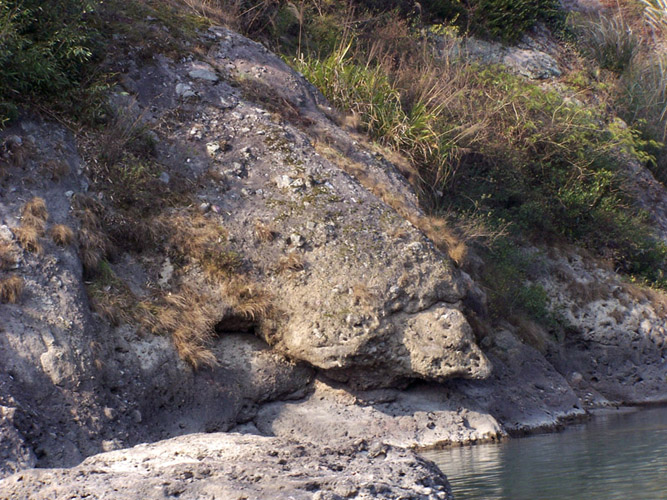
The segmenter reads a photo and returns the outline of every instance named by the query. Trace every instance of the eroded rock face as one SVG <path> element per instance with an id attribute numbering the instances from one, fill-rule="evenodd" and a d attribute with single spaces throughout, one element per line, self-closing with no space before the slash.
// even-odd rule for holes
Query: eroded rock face
<path id="1" fill-rule="evenodd" d="M 169 338 L 144 335 L 131 325 L 111 326 L 90 311 L 76 241 L 60 248 L 45 235 L 39 239 L 45 251 L 35 254 L 17 246 L 14 231 L 20 224 L 21 205 L 35 196 L 43 197 L 50 215 L 46 226 L 65 223 L 77 233 L 79 222 L 72 212 L 73 200 L 82 193 L 105 203 L 105 195 L 85 176 L 86 166 L 77 153 L 75 139 L 57 125 L 26 120 L 2 135 L 18 137 L 28 151 L 22 164 L 6 167 L 6 183 L 14 188 L 0 192 L 1 238 L 16 246 L 17 262 L 11 271 L 25 280 L 25 291 L 17 304 L 0 305 L 0 360 L 4 419 L 2 425 L 3 475 L 30 465 L 69 466 L 94 453 L 190 432 L 226 430 L 254 417 L 260 405 L 277 398 L 303 397 L 314 372 L 299 359 L 355 386 L 370 387 L 394 385 L 413 378 L 444 380 L 453 376 L 479 378 L 488 375 L 491 366 L 475 343 L 459 304 L 467 291 L 449 260 L 434 248 L 424 235 L 343 169 L 349 160 L 362 167 L 369 179 L 400 199 L 404 209 L 419 214 L 415 194 L 390 162 L 361 148 L 323 114 L 311 86 L 259 45 L 224 30 L 213 33 L 220 52 L 241 68 L 267 64 L 271 70 L 251 72 L 251 77 L 268 79 L 322 132 L 332 137 L 330 160 L 318 153 L 305 133 L 245 99 L 243 93 L 229 84 L 237 75 L 223 56 L 206 62 L 157 60 L 153 67 L 129 69 L 125 86 L 137 96 L 124 112 L 140 114 L 150 126 L 176 110 L 181 114 L 170 133 L 158 136 L 157 157 L 164 169 L 157 180 L 166 186 L 178 179 L 204 178 L 196 193 L 201 212 L 218 218 L 229 234 L 229 241 L 251 268 L 252 278 L 273 295 L 278 317 L 259 333 L 273 348 L 249 334 L 234 335 L 223 325 L 211 348 L 219 363 L 215 368 L 195 371 L 179 359 Z M 135 254 L 115 255 L 111 267 L 139 299 L 149 294 L 149 281 L 168 289 L 174 278 L 174 265 L 162 262 L 155 276 Z M 257 220 L 269 223 L 276 232 L 271 241 L 257 242 L 251 230 Z M 296 254 L 303 263 L 298 269 L 279 270 L 282 259 Z M 213 169 L 221 173 L 222 183 L 202 176 Z M 124 106 L 121 94 L 111 99 L 115 106 Z M 195 273 L 189 279 L 195 286 L 199 277 Z"/>
<path id="2" fill-rule="evenodd" d="M 435 384 L 419 384 L 407 390 L 385 389 L 366 391 L 350 391 L 345 387 L 319 378 L 314 385 L 314 391 L 302 400 L 272 403 L 264 406 L 253 421 L 260 433 L 287 438 L 299 438 L 313 443 L 325 442 L 331 445 L 348 441 L 362 439 L 405 448 L 425 448 L 450 444 L 459 445 L 497 441 L 507 436 L 500 423 L 477 401 L 469 400 L 447 387 Z"/>
<path id="3" fill-rule="evenodd" d="M 16 413 L 16 407 L 0 406 L 0 442 L 2 442 L 2 446 L 0 446 L 0 478 L 21 470 L 33 467 L 36 465 L 37 460 L 32 450 L 26 443 L 19 429 L 16 428 L 14 420 Z"/>
<path id="4" fill-rule="evenodd" d="M 289 316 L 286 322 L 278 327 L 269 342 L 289 355 L 326 370 L 332 377 L 364 387 L 388 386 L 402 379 L 419 378 L 430 380 L 444 380 L 453 376 L 483 378 L 490 372 L 490 365 L 475 343 L 471 330 L 457 303 L 461 293 L 453 271 L 416 231 L 412 236 L 423 241 L 417 243 L 397 242 L 392 244 L 379 242 L 377 255 L 382 264 L 375 268 L 363 266 L 373 259 L 372 249 L 363 249 L 364 240 L 344 239 L 339 244 L 345 248 L 347 242 L 358 249 L 342 258 L 331 251 L 331 246 L 306 253 L 308 264 L 297 287 L 288 279 L 280 278 L 279 288 L 286 292 L 282 297 L 283 309 L 300 312 Z"/>
<path id="5" fill-rule="evenodd" d="M 566 376 L 583 399 L 588 402 L 619 401 L 623 402 L 648 403 L 664 401 L 667 396 L 667 323 L 665 316 L 667 305 L 663 294 L 624 283 L 616 274 L 586 261 L 576 254 L 553 256 L 549 275 L 541 281 L 551 296 L 553 306 L 563 314 L 571 329 L 551 361 Z"/>
<path id="6" fill-rule="evenodd" d="M 181 115 L 165 139 L 170 145 L 160 160 L 182 174 L 194 175 L 213 170 L 225 177 L 224 188 L 212 182 L 204 183 L 197 193 L 204 207 L 214 207 L 234 249 L 247 260 L 253 280 L 270 293 L 279 316 L 263 323 L 256 332 L 279 352 L 328 372 L 331 377 L 362 387 L 391 386 L 409 379 L 445 380 L 451 377 L 485 378 L 490 372 L 490 364 L 476 344 L 460 306 L 466 290 L 455 267 L 417 228 L 347 172 L 346 163 L 355 162 L 400 203 L 403 210 L 421 217 L 414 194 L 392 165 L 362 151 L 346 133 L 336 127 L 319 108 L 324 99 L 300 76 L 262 46 L 228 30 L 216 28 L 209 31 L 215 41 L 206 64 L 195 61 L 172 62 L 161 58 L 151 70 L 130 72 L 125 86 L 138 92 L 137 105 L 156 114 L 155 101 L 159 100 L 165 115 L 177 107 Z M 273 100 L 273 113 L 287 110 L 297 111 L 303 126 L 332 139 L 326 159 L 303 131 L 288 123 L 276 123 L 276 116 L 245 99 L 261 92 Z M 274 228 L 270 241 L 258 241 L 251 232 L 257 220 Z M 218 84 L 211 78 L 192 78 L 192 70 L 219 74 Z M 182 86 L 187 84 L 194 96 L 183 101 Z M 282 264 L 288 257 L 299 263 L 290 267 Z M 187 173 L 180 162 L 187 156 Z"/>
<path id="7" fill-rule="evenodd" d="M 58 500 L 76 497 L 92 499 L 117 499 L 138 498 L 154 500 L 178 497 L 183 500 L 209 498 L 236 499 L 313 499 L 330 500 L 346 498 L 369 499 L 391 499 L 408 498 L 423 500 L 444 500 L 453 498 L 445 476 L 432 464 L 419 458 L 411 452 L 386 446 L 374 446 L 362 440 L 343 449 L 322 448 L 289 440 L 237 434 L 194 434 L 156 443 L 94 456 L 73 469 L 31 470 L 0 480 L 0 498 L 22 498 Z"/>
<path id="8" fill-rule="evenodd" d="M 64 498 L 79 487 L 82 494 L 129 496 L 159 498 L 178 493 L 182 499 L 240 491 L 248 497 L 338 498 L 357 494 L 357 498 L 448 498 L 442 478 L 410 455 L 384 446 L 429 446 L 497 440 L 511 432 L 558 425 L 565 419 L 583 417 L 586 405 L 665 400 L 665 311 L 657 302 L 622 290 L 618 278 L 575 260 L 553 265 L 540 281 L 556 306 L 562 306 L 575 329 L 564 339 L 551 339 L 541 351 L 527 345 L 512 325 L 500 326 L 477 345 L 461 306 L 475 286 L 409 221 L 421 216 L 415 194 L 395 166 L 378 153 L 370 153 L 327 117 L 324 98 L 267 49 L 225 29 L 212 29 L 210 58 L 173 61 L 160 57 L 142 68 L 129 59 L 123 85 L 136 101 L 118 94 L 111 102 L 130 108 L 156 131 L 160 187 L 187 181 L 193 190 L 191 208 L 226 230 L 229 247 L 240 255 L 249 278 L 271 296 L 275 313 L 238 333 L 224 317 L 231 305 L 219 301 L 221 320 L 210 348 L 219 365 L 196 371 L 179 359 L 169 338 L 142 334 L 132 325 L 111 326 L 89 311 L 79 258 L 74 246 L 57 247 L 43 237 L 44 252 L 38 255 L 18 249 L 16 266 L 9 271 L 25 278 L 26 290 L 18 304 L 0 305 L 0 476 L 31 466 L 70 466 L 97 452 L 192 432 L 227 430 L 239 426 L 279 437 L 200 435 L 93 458 L 72 471 L 31 471 L 2 483 L 0 490 L 9 497 Z M 106 204 L 105 192 L 87 179 L 73 138 L 53 124 L 26 121 L 10 132 L 35 149 L 25 165 L 7 168 L 7 189 L 0 192 L 0 239 L 14 241 L 21 205 L 35 195 L 43 197 L 51 214 L 49 223 L 78 224 L 70 212 L 72 195 L 86 193 Z M 210 285 L 200 272 L 184 273 L 166 257 L 127 252 L 110 264 L 138 298 L 147 297 L 154 283 L 165 292 L 179 279 L 202 289 Z M 42 173 L 41 167 L 50 162 L 65 162 L 58 181 Z M 258 238 L 252 229 L 259 221 L 272 230 L 269 238 Z M 329 447 L 321 449 L 285 441 L 294 437 Z M 599 282 L 607 283 L 599 294 L 586 294 Z M 395 388 L 415 379 L 425 380 L 402 390 Z M 476 291 L 475 298 L 483 306 L 483 292 Z M 373 443 L 350 443 L 350 436 Z M 665 194 L 658 189 L 651 194 L 656 200 Z"/>

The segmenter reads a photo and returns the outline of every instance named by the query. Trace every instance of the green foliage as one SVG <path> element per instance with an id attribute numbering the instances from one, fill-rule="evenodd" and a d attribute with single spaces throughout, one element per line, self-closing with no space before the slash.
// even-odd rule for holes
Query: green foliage
<path id="1" fill-rule="evenodd" d="M 620 116 L 641 132 L 641 138 L 645 143 L 645 149 L 653 156 L 653 161 L 648 162 L 648 166 L 660 181 L 667 184 L 667 149 L 665 145 L 667 138 L 667 56 L 663 54 L 658 54 L 653 57 L 637 57 L 623 75 L 619 82 L 620 94 L 617 98 L 616 103 Z"/>
<path id="2" fill-rule="evenodd" d="M 564 24 L 565 16 L 558 0 L 472 0 L 471 24 L 473 32 L 479 35 L 488 35 L 506 42 L 514 42 L 539 22 L 543 22 L 557 30 L 561 30 Z"/>
<path id="3" fill-rule="evenodd" d="M 565 14 L 558 0 L 423 0 L 417 6 L 415 2 L 403 0 L 356 0 L 354 3 L 373 12 L 393 12 L 400 17 L 420 17 L 422 21 L 427 23 L 444 22 L 457 25 L 461 30 L 469 30 L 476 35 L 484 37 L 497 39 L 510 43 L 515 42 L 527 31 L 531 29 L 539 22 L 545 23 L 555 31 L 560 33 L 565 23 Z"/>
<path id="4" fill-rule="evenodd" d="M 630 195 L 624 191 L 624 163 L 633 157 L 640 161 L 652 161 L 648 147 L 654 144 L 641 138 L 637 131 L 616 120 L 608 121 L 605 109 L 569 102 L 555 92 L 546 90 L 496 69 L 486 69 L 477 73 L 483 92 L 477 93 L 472 106 L 479 107 L 491 106 L 490 100 L 501 103 L 500 112 L 493 114 L 494 134 L 477 147 L 483 154 L 482 160 L 460 170 L 449 191 L 451 196 L 462 201 L 464 206 L 475 200 L 476 205 L 502 219 L 514 222 L 514 229 L 533 238 L 562 239 L 591 248 L 612 259 L 629 273 L 644 275 L 665 267 L 665 251 L 653 238 L 644 215 L 636 209 Z"/>
<path id="5" fill-rule="evenodd" d="M 526 251 L 517 246 L 515 242 L 507 238 L 501 238 L 484 251 L 486 267 L 481 276 L 482 281 L 489 294 L 490 313 L 493 317 L 506 318 L 516 315 L 527 317 L 550 329 L 557 328 L 558 320 L 551 310 L 549 298 L 543 286 L 538 283 L 530 282 L 533 273 L 542 269 L 542 257 L 539 253 Z"/>
<path id="6" fill-rule="evenodd" d="M 9 0 L 0 2 L 0 66 L 3 68 L 0 77 L 0 125 L 10 119 L 17 101 L 28 97 L 41 96 L 54 96 L 77 85 L 83 77 L 86 65 L 93 55 L 95 33 L 86 22 L 98 2 L 91 0 L 55 0 L 47 3 L 37 0 Z"/>
<path id="7" fill-rule="evenodd" d="M 381 66 L 364 66 L 355 62 L 349 54 L 352 43 L 348 43 L 324 59 L 313 57 L 293 60 L 293 64 L 312 82 L 321 89 L 330 100 L 339 108 L 351 111 L 359 117 L 363 127 L 371 137 L 388 146 L 402 151 L 411 157 L 419 165 L 444 166 L 447 159 L 447 149 L 449 145 L 446 138 L 435 128 L 441 108 L 438 104 L 431 102 L 428 96 L 419 96 L 408 106 L 404 106 L 400 90 L 393 84 Z"/>
<path id="8" fill-rule="evenodd" d="M 483 213 L 496 220 L 510 222 L 515 235 L 546 241 L 566 241 L 588 247 L 613 260 L 623 271 L 652 280 L 659 279 L 665 267 L 666 250 L 653 239 L 645 216 L 635 208 L 632 198 L 624 189 L 624 166 L 630 157 L 645 163 L 656 161 L 652 152 L 660 146 L 618 120 L 611 120 L 604 105 L 584 105 L 512 74 L 499 67 L 482 67 L 471 65 L 441 66 L 437 75 L 448 75 L 433 86 L 427 82 L 416 89 L 403 87 L 401 75 L 382 65 L 362 64 L 349 54 L 349 44 L 325 59 L 309 58 L 295 61 L 297 68 L 337 106 L 355 113 L 372 138 L 409 155 L 432 192 L 441 192 L 448 206 L 462 211 Z M 414 84 L 425 74 L 415 70 L 407 75 Z"/>
<path id="9" fill-rule="evenodd" d="M 628 68 L 639 49 L 640 41 L 621 14 L 609 18 L 601 14 L 594 20 L 586 20 L 573 27 L 578 34 L 578 44 L 585 53 L 596 61 L 600 67 L 620 74 Z"/>

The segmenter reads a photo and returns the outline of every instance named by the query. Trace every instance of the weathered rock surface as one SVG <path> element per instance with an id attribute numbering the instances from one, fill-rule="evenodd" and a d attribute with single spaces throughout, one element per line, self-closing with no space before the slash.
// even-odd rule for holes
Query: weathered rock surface
<path id="1" fill-rule="evenodd" d="M 571 327 L 559 348 L 549 359 L 557 369 L 567 377 L 584 401 L 592 402 L 601 397 L 617 402 L 638 403 L 664 402 L 667 396 L 667 305 L 663 294 L 644 289 L 622 282 L 616 274 L 587 262 L 576 254 L 556 255 L 550 261 L 548 273 L 540 281 L 551 296 L 552 306 L 563 315 Z"/>
<path id="2" fill-rule="evenodd" d="M 176 108 L 185 115 L 171 135 L 161 136 L 157 154 L 166 167 L 160 178 L 163 183 L 217 169 L 224 171 L 225 187 L 210 181 L 197 195 L 205 207 L 224 218 L 232 242 L 253 266 L 256 279 L 274 293 L 277 308 L 287 314 L 266 339 L 293 359 L 301 359 L 360 386 L 386 386 L 414 377 L 441 380 L 454 376 L 485 377 L 491 367 L 475 342 L 459 303 L 466 293 L 453 267 L 422 234 L 335 164 L 319 156 L 306 136 L 292 125 L 275 123 L 268 112 L 244 100 L 241 92 L 226 83 L 221 59 L 210 64 L 158 59 L 155 66 L 128 72 L 126 85 L 138 98 L 127 111 L 141 113 L 148 124 Z M 18 304 L 0 306 L 3 415 L 3 475 L 28 466 L 71 466 L 90 455 L 147 440 L 157 440 L 190 432 L 224 430 L 253 418 L 262 403 L 276 399 L 302 398 L 314 371 L 290 360 L 249 334 L 222 333 L 210 347 L 220 365 L 195 372 L 178 358 L 169 339 L 142 335 L 128 325 L 112 327 L 90 312 L 79 257 L 73 245 L 59 247 L 42 237 L 43 254 L 17 249 L 19 258 L 14 271 L 25 279 L 26 289 Z M 14 229 L 20 225 L 21 205 L 36 195 L 44 198 L 50 214 L 48 225 L 59 223 L 78 228 L 71 205 L 76 193 L 86 193 L 104 202 L 104 197 L 85 176 L 86 166 L 78 155 L 73 137 L 55 125 L 28 120 L 2 134 L 20 137 L 29 150 L 22 165 L 7 165 L 5 182 L 12 188 L 0 192 L 3 238 L 15 244 Z M 309 108 L 348 156 L 365 162 L 370 176 L 401 198 L 406 210 L 417 210 L 415 196 L 392 164 L 357 147 L 352 139 L 334 126 L 313 101 Z M 118 255 L 112 267 L 140 298 L 149 279 L 168 287 L 174 267 L 164 264 L 156 277 L 133 255 Z M 279 70 L 276 77 L 294 79 L 299 85 L 285 85 L 290 100 L 301 91 L 315 100 L 308 85 L 273 55 L 268 60 Z M 220 51 L 234 49 L 269 58 L 262 47 L 231 33 L 220 41 Z M 248 230 L 257 219 L 273 223 L 278 237 L 266 244 L 257 244 Z M 281 258 L 293 252 L 303 256 L 304 270 L 285 273 L 275 272 Z M 168 82 L 174 93 L 163 91 Z M 121 106 L 123 97 L 111 101 Z M 232 147 L 218 146 L 228 140 Z"/>
<path id="3" fill-rule="evenodd" d="M 224 322 L 229 304 L 216 302 L 221 320 L 210 348 L 219 365 L 195 371 L 178 358 L 170 339 L 142 334 L 130 325 L 111 326 L 90 311 L 79 258 L 73 246 L 58 247 L 44 237 L 42 255 L 19 250 L 14 272 L 24 278 L 27 287 L 18 304 L 0 304 L 0 477 L 30 467 L 73 466 L 92 454 L 188 433 L 241 429 L 275 436 L 197 435 L 90 458 L 73 470 L 27 471 L 0 482 L 0 498 L 71 498 L 72 493 L 91 498 L 161 498 L 178 493 L 180 497 L 267 498 L 448 498 L 445 478 L 409 453 L 390 448 L 471 443 L 501 439 L 513 432 L 557 426 L 570 419 L 583 417 L 591 405 L 667 401 L 664 298 L 624 286 L 613 272 L 603 270 L 574 254 L 550 256 L 538 281 L 570 325 L 564 339 L 546 336 L 534 345 L 510 323 L 474 337 L 463 305 L 476 284 L 453 266 L 409 220 L 421 216 L 416 197 L 398 168 L 379 154 L 369 152 L 330 120 L 326 102 L 302 77 L 261 46 L 225 29 L 209 30 L 211 49 L 206 60 L 172 60 L 159 56 L 142 68 L 129 59 L 122 89 L 111 101 L 156 130 L 156 159 L 162 169 L 155 179 L 164 188 L 182 182 L 192 187 L 193 209 L 223 227 L 252 280 L 272 295 L 276 315 L 239 333 Z M 85 193 L 105 204 L 107 195 L 88 177 L 73 137 L 55 125 L 27 119 L 1 136 L 16 135 L 31 152 L 22 165 L 2 166 L 6 176 L 0 196 L 0 239 L 14 243 L 22 204 L 34 196 L 45 198 L 52 224 L 79 225 L 70 212 L 72 195 Z M 154 284 L 168 291 L 181 269 L 167 258 L 124 253 L 110 265 L 139 298 L 147 296 Z M 665 196 L 647 176 L 636 185 L 657 199 Z M 251 230 L 258 221 L 272 229 L 271 238 L 258 239 Z M 200 272 L 186 276 L 189 286 L 208 286 Z M 550 48 L 536 45 L 520 50 L 539 50 L 557 60 Z"/>
<path id="4" fill-rule="evenodd" d="M 538 429 L 554 429 L 566 422 L 586 417 L 585 406 L 563 376 L 536 350 L 524 344 L 507 329 L 485 341 L 485 352 L 492 361 L 494 370 L 490 377 L 483 381 L 454 380 L 443 384 L 417 383 L 404 390 L 386 389 L 372 391 L 352 390 L 321 379 L 316 380 L 313 392 L 303 399 L 286 402 L 277 401 L 263 406 L 253 421 L 258 429 L 264 434 L 332 443 L 352 438 L 372 438 L 394 446 L 426 448 L 451 444 L 458 445 L 497 441 L 511 434 Z"/>
<path id="5" fill-rule="evenodd" d="M 74 228 L 79 225 L 69 209 L 73 193 L 85 192 L 88 185 L 82 175 L 82 165 L 71 136 L 58 127 L 25 120 L 18 129 L 7 131 L 23 135 L 29 153 L 23 165 L 7 168 L 5 181 L 13 188 L 0 192 L 1 239 L 15 248 L 17 260 L 11 272 L 24 278 L 25 289 L 18 303 L 0 305 L 1 334 L 0 339 L 0 382 L 2 475 L 34 464 L 67 466 L 76 464 L 88 455 L 148 440 L 155 440 L 189 432 L 225 430 L 253 416 L 261 402 L 294 394 L 303 395 L 313 371 L 270 350 L 264 342 L 251 335 L 225 335 L 212 347 L 220 363 L 216 368 L 196 372 L 178 358 L 169 338 L 141 335 L 128 325 L 112 328 L 90 311 L 78 254 L 73 244 L 62 247 L 55 245 L 47 235 L 38 239 L 45 250 L 40 254 L 23 251 L 13 236 L 20 224 L 21 206 L 36 195 L 44 198 L 49 214 L 47 227 L 60 222 Z M 49 177 L 55 165 L 64 173 L 57 181 Z M 131 259 L 121 263 L 136 272 Z"/>
<path id="6" fill-rule="evenodd" d="M 96 499 L 164 499 L 177 497 L 183 499 L 219 498 L 224 499 L 341 499 L 345 498 L 368 499 L 397 499 L 402 498 L 443 500 L 452 498 L 446 478 L 434 465 L 405 450 L 385 446 L 375 447 L 362 440 L 343 449 L 320 447 L 288 440 L 241 434 L 194 434 L 165 441 L 97 455 L 70 469 L 32 470 L 19 473 L 0 481 L 0 499 L 23 498 L 56 500 L 77 498 Z"/>
<path id="7" fill-rule="evenodd" d="M 497 42 L 483 40 L 472 37 L 462 39 L 434 38 L 434 46 L 437 53 L 444 58 L 461 58 L 479 63 L 483 65 L 503 65 L 511 72 L 530 79 L 537 80 L 553 79 L 561 76 L 562 72 L 558 61 L 560 48 L 539 30 L 537 32 L 525 35 L 518 44 L 510 46 Z"/>
<path id="8" fill-rule="evenodd" d="M 214 86 L 211 79 L 188 80 L 201 63 L 186 61 L 177 64 L 162 58 L 152 70 L 130 74 L 126 86 L 140 94 L 136 104 L 147 109 L 161 98 L 163 115 L 178 107 L 180 116 L 167 140 L 181 151 L 170 148 L 169 155 L 182 161 L 186 148 L 178 146 L 195 132 L 187 167 L 195 174 L 213 168 L 226 177 L 225 189 L 209 181 L 197 194 L 205 206 L 215 206 L 235 248 L 251 266 L 254 280 L 273 294 L 275 308 L 282 312 L 280 320 L 258 332 L 273 348 L 291 358 L 327 371 L 331 377 L 362 387 L 390 386 L 408 379 L 445 380 L 451 377 L 485 378 L 491 367 L 475 341 L 460 304 L 467 291 L 451 262 L 424 235 L 343 169 L 348 156 L 358 157 L 387 189 L 395 189 L 407 209 L 418 213 L 415 196 L 394 170 L 353 146 L 353 140 L 336 127 L 316 104 L 323 99 L 305 80 L 264 47 L 230 31 L 216 28 L 210 31 L 215 38 L 208 72 L 216 70 L 224 80 Z M 332 161 L 321 156 L 303 131 L 288 123 L 275 124 L 270 113 L 246 100 L 230 83 L 236 83 L 250 96 L 262 91 L 281 108 L 297 110 L 301 118 L 345 147 Z M 272 241 L 256 242 L 249 229 L 259 220 L 275 229 Z M 175 88 L 186 80 L 199 99 L 181 103 Z M 299 263 L 297 272 L 279 272 L 281 260 L 292 255 Z M 163 161 L 182 171 L 183 166 L 165 157 Z M 165 82 L 174 93 L 164 92 Z"/>

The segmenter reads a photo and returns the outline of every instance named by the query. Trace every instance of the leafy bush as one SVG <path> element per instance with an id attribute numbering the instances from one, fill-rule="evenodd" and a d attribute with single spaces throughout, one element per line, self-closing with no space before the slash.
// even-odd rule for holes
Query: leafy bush
<path id="1" fill-rule="evenodd" d="M 646 143 L 646 148 L 654 158 L 647 165 L 661 182 L 667 183 L 667 149 L 665 145 L 667 138 L 667 55 L 658 55 L 654 57 L 637 57 L 619 81 L 619 94 L 616 100 L 616 106 L 621 117 L 642 133 L 642 137 Z"/>
<path id="2" fill-rule="evenodd" d="M 17 100 L 35 96 L 52 96 L 79 83 L 82 77 L 86 64 L 93 56 L 94 32 L 85 21 L 98 2 L 94 0 L 56 0 L 46 3 L 39 0 L 9 0 L 0 2 L 0 65 L 3 69 L 0 73 L 0 125 L 10 119 Z"/>
<path id="3" fill-rule="evenodd" d="M 471 2 L 472 6 L 471 23 L 473 32 L 479 35 L 490 35 L 506 42 L 515 42 L 527 31 L 534 27 L 538 22 L 542 22 L 558 30 L 562 29 L 565 18 L 559 0 L 475 0 Z"/>
<path id="4" fill-rule="evenodd" d="M 498 318 L 527 318 L 534 321 L 550 330 L 558 330 L 561 326 L 561 320 L 551 309 L 551 303 L 546 291 L 542 285 L 530 281 L 538 274 L 545 272 L 541 253 L 528 251 L 517 246 L 516 242 L 509 238 L 501 237 L 483 251 L 486 266 L 480 276 L 481 281 L 489 295 L 489 306 L 491 315 Z"/>
<path id="5" fill-rule="evenodd" d="M 416 6 L 416 2 L 401 0 L 356 0 L 356 4 L 372 11 L 392 12 L 396 15 L 404 17 L 419 16 L 426 22 L 444 22 L 457 25 L 462 30 L 469 30 L 478 36 L 494 38 L 507 42 L 514 42 L 541 21 L 557 31 L 561 31 L 565 21 L 565 15 L 558 0 L 424 0 Z"/>

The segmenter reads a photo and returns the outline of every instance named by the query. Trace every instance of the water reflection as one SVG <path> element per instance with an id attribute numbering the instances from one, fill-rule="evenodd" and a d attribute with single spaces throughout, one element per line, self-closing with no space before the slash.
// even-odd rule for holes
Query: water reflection
<path id="1" fill-rule="evenodd" d="M 589 423 L 569 428 L 563 433 L 539 435 L 513 440 L 497 445 L 484 445 L 427 452 L 426 456 L 435 461 L 448 476 L 457 500 L 567 500 L 579 499 L 602 500 L 667 500 L 667 407 L 624 414 L 616 414 L 597 417 Z"/>

